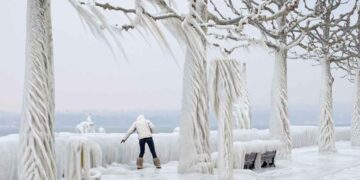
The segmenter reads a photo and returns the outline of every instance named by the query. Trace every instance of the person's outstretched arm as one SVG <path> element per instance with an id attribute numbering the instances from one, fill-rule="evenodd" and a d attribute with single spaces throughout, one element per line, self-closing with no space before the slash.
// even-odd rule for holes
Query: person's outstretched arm
<path id="1" fill-rule="evenodd" d="M 147 122 L 149 126 L 151 133 L 154 133 L 155 126 L 154 125 L 150 120 L 147 120 Z"/>
<path id="2" fill-rule="evenodd" d="M 122 140 L 121 143 L 124 143 L 128 138 L 136 129 L 135 122 L 134 122 L 128 130 Z"/>

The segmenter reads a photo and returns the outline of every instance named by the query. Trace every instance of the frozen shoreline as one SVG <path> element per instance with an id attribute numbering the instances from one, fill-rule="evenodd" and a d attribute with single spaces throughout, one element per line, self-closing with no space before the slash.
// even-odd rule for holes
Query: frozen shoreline
<path id="1" fill-rule="evenodd" d="M 128 141 L 124 144 L 119 144 L 123 134 L 114 133 L 110 134 L 95 133 L 93 134 L 83 134 L 85 135 L 70 133 L 56 133 L 56 156 L 58 177 L 61 177 L 69 165 L 66 161 L 67 157 L 66 153 L 68 141 L 77 138 L 84 138 L 93 144 L 100 148 L 98 154 L 94 154 L 94 156 L 100 156 L 100 164 L 104 167 L 108 167 L 114 163 L 123 164 L 132 164 L 138 154 L 138 143 L 136 135 L 132 135 Z M 18 135 L 16 134 L 5 136 L 0 138 L 0 152 L 2 155 L 0 162 L 0 179 L 17 179 L 17 169 Z M 178 132 L 166 133 L 154 134 L 154 138 L 158 154 L 163 164 L 169 163 L 177 163 L 172 161 L 178 161 L 178 149 L 179 145 L 178 140 Z M 317 141 L 317 126 L 291 126 L 293 143 L 293 147 L 296 148 L 315 145 Z M 234 141 L 247 141 L 257 139 L 271 139 L 268 130 L 263 130 L 252 129 L 248 130 L 234 130 Z M 350 127 L 336 127 L 336 131 L 335 133 L 337 141 L 348 141 L 350 136 Z M 211 131 L 210 141 L 211 151 L 216 153 L 217 145 L 217 131 Z M 152 162 L 148 149 L 146 149 L 145 160 L 146 164 Z M 293 154 L 294 159 L 298 158 L 295 153 Z M 278 170 L 282 166 L 278 166 L 277 172 Z M 176 167 L 171 167 L 176 170 Z M 166 170 L 166 164 L 164 168 Z"/>

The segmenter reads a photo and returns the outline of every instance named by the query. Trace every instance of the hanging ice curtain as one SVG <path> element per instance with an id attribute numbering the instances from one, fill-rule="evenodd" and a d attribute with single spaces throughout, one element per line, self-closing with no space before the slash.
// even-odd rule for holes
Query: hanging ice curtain
<path id="1" fill-rule="evenodd" d="M 218 123 L 218 162 L 217 160 L 219 171 L 219 179 L 232 179 L 233 169 L 233 138 L 232 134 L 233 126 L 233 116 L 232 111 L 234 102 L 237 101 L 241 94 L 241 65 L 239 61 L 231 59 L 218 59 L 213 61 L 211 65 L 210 77 L 211 89 L 210 87 L 212 106 L 214 111 L 217 117 Z"/>
<path id="2" fill-rule="evenodd" d="M 241 84 L 239 88 L 241 89 L 241 96 L 234 102 L 233 109 L 233 128 L 236 129 L 249 129 L 250 127 L 251 122 L 250 109 L 250 103 L 249 96 L 247 88 L 246 71 L 246 65 L 247 64 L 243 63 L 241 69 L 241 76 L 240 81 L 241 79 Z"/>

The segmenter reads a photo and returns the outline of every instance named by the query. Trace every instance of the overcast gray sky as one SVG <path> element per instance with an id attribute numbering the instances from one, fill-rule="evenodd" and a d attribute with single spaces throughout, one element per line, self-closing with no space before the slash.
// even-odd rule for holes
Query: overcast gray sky
<path id="1" fill-rule="evenodd" d="M 129 56 L 130 64 L 123 60 L 116 62 L 108 49 L 101 41 L 94 38 L 82 25 L 75 11 L 66 0 L 57 0 L 52 2 L 55 72 L 56 88 L 56 111 L 108 110 L 112 111 L 131 110 L 178 110 L 181 106 L 183 52 L 177 47 L 175 52 L 182 67 L 177 67 L 173 60 L 160 51 L 156 45 L 149 46 L 135 33 L 128 34 L 122 41 Z M 13 111 L 19 112 L 21 110 L 23 86 L 25 56 L 25 38 L 26 0 L 3 0 L 0 10 L 0 110 Z M 248 86 L 252 106 L 270 106 L 270 91 L 274 57 L 260 48 L 251 48 L 251 51 L 238 51 L 233 57 L 240 59 L 248 64 Z M 315 62 L 298 61 L 290 60 L 288 64 L 288 76 L 289 104 L 319 105 L 320 67 L 312 66 Z M 343 74 L 335 73 L 336 80 L 334 86 L 334 103 L 352 103 L 354 85 L 345 80 L 338 78 Z M 176 47 L 174 39 L 170 42 Z M 148 39 L 153 43 L 152 37 Z"/>

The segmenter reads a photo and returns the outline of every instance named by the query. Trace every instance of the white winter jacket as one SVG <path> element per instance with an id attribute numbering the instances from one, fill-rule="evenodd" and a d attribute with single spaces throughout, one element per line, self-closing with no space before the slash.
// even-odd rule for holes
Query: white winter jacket
<path id="1" fill-rule="evenodd" d="M 154 129 L 154 127 L 153 123 L 149 120 L 145 119 L 143 115 L 139 115 L 137 119 L 131 126 L 128 130 L 123 138 L 123 140 L 125 140 L 126 141 L 131 134 L 135 131 L 137 132 L 139 140 L 140 139 L 146 138 L 148 137 L 152 137 L 152 133 Z"/>

